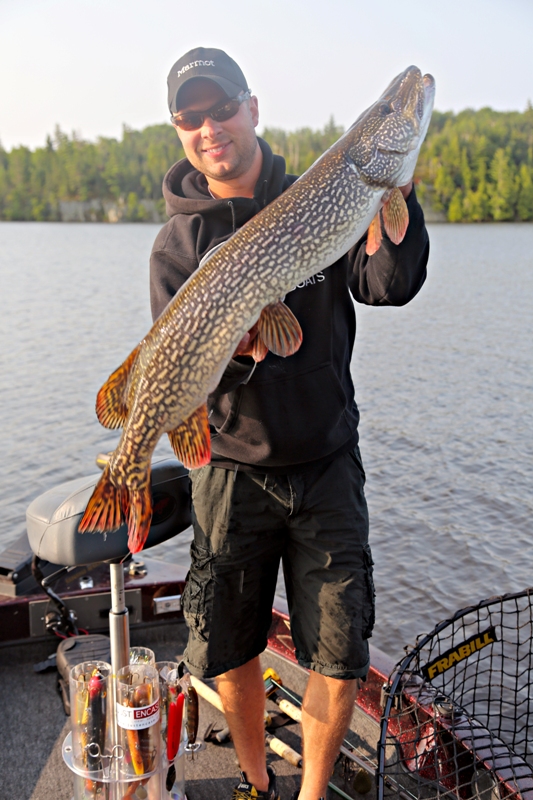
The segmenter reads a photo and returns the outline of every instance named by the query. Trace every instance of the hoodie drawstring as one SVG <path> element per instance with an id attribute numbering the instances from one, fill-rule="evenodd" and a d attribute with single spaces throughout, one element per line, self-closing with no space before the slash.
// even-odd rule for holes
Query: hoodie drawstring
<path id="1" fill-rule="evenodd" d="M 267 204 L 267 198 L 268 182 L 266 178 L 263 182 L 263 187 L 262 191 L 263 197 L 262 201 L 263 209 Z"/>
<path id="2" fill-rule="evenodd" d="M 235 211 L 233 203 L 231 200 L 228 200 L 228 204 L 231 210 L 232 220 L 232 229 L 233 227 L 232 233 L 233 235 L 236 231 L 236 222 Z"/>

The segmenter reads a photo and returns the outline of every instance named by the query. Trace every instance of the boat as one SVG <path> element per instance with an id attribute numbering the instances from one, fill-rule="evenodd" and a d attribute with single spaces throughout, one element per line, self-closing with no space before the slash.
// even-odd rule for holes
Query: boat
<path id="1" fill-rule="evenodd" d="M 77 525 L 99 474 L 58 486 L 36 499 L 27 510 L 27 532 L 0 555 L 0 654 L 5 722 L 0 728 L 0 800 L 72 800 L 74 772 L 66 766 L 65 745 L 70 729 L 68 686 L 57 669 L 60 659 L 83 660 L 86 649 L 103 643 L 113 657 L 113 641 L 127 633 L 125 646 L 151 647 L 158 661 L 180 661 L 187 635 L 180 603 L 187 575 L 187 565 L 171 564 L 150 558 L 150 548 L 190 527 L 190 514 L 187 471 L 175 458 L 162 458 L 153 463 L 154 518 L 145 550 L 134 558 L 128 553 L 126 526 L 106 537 L 100 534 L 77 534 Z M 442 663 L 445 624 L 399 664 L 377 648 L 370 646 L 371 666 L 366 680 L 361 682 L 350 725 L 328 788 L 328 798 L 395 797 L 410 800 L 417 798 L 533 798 L 529 757 L 515 759 L 513 775 L 502 763 L 505 742 L 488 752 L 486 725 L 479 723 L 470 738 L 456 721 L 469 715 L 462 702 L 462 716 L 454 715 L 453 692 L 444 684 L 435 689 L 424 671 L 437 651 Z M 299 784 L 301 769 L 301 739 L 298 712 L 309 673 L 296 663 L 286 600 L 277 596 L 262 665 L 275 690 L 267 702 L 272 727 L 268 731 L 267 759 L 277 774 L 281 798 L 290 798 Z M 187 800 L 216 800 L 229 797 L 239 775 L 233 747 L 224 732 L 225 717 L 212 701 L 214 682 L 205 682 L 207 692 L 200 691 L 199 740 L 207 740 L 203 751 L 184 756 Z M 475 650 L 478 665 L 490 648 Z M 117 609 L 117 584 L 123 605 Z M 281 714 L 284 700 L 290 711 Z"/>

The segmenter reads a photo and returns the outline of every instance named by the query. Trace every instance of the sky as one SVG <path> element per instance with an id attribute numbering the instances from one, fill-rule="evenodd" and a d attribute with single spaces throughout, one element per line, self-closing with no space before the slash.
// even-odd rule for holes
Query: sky
<path id="1" fill-rule="evenodd" d="M 413 63 L 436 77 L 436 108 L 442 111 L 489 106 L 497 110 L 524 110 L 533 96 L 533 0 L 326 0 L 80 0 L 0 0 L 0 142 L 7 151 L 21 144 L 34 148 L 42 146 L 55 127 L 93 141 L 102 136 L 121 138 L 123 123 L 135 129 L 168 121 L 166 78 L 173 63 L 192 47 L 209 46 L 225 49 L 240 65 L 254 93 L 259 97 L 260 117 L 259 132 L 265 126 L 294 130 L 300 127 L 322 128 L 333 114 L 336 123 L 347 126 L 378 97 L 394 76 Z"/>

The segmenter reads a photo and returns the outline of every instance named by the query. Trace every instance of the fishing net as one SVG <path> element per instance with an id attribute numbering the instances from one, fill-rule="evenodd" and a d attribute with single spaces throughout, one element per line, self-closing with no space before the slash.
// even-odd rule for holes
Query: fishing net
<path id="1" fill-rule="evenodd" d="M 383 690 L 383 713 L 378 751 L 378 798 L 460 798 L 482 800 L 509 798 L 533 800 L 533 699 L 531 695 L 533 672 L 533 587 L 522 592 L 491 598 L 459 611 L 451 618 L 441 623 L 429 634 L 418 638 L 415 645 L 396 666 Z"/>

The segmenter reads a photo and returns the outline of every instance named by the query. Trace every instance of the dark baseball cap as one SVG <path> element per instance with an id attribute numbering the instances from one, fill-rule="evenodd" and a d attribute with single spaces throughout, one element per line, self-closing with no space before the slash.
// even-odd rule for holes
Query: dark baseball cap
<path id="1" fill-rule="evenodd" d="M 193 78 L 207 78 L 218 84 L 229 97 L 234 97 L 243 92 L 249 91 L 246 80 L 242 71 L 235 61 L 223 51 L 215 48 L 196 48 L 189 51 L 176 62 L 171 69 L 167 80 L 168 86 L 168 100 L 169 108 L 172 114 L 176 113 L 179 109 L 179 93 L 183 86 Z"/>

